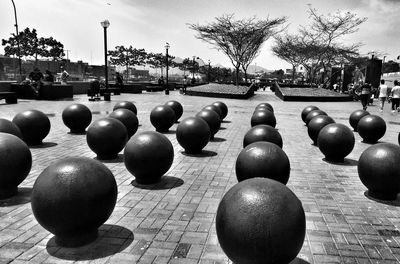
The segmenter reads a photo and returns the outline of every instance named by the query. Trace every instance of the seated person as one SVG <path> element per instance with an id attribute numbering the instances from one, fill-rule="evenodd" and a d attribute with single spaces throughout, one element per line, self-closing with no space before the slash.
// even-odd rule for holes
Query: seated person
<path id="1" fill-rule="evenodd" d="M 31 80 L 30 87 L 31 85 L 32 90 L 37 97 L 39 96 L 39 92 L 42 85 L 43 85 L 42 81 L 44 77 L 39 68 L 35 68 L 29 75 L 29 79 Z"/>
<path id="2" fill-rule="evenodd" d="M 46 82 L 53 83 L 55 80 L 54 75 L 50 72 L 52 71 L 46 70 L 45 73 L 44 81 Z"/>

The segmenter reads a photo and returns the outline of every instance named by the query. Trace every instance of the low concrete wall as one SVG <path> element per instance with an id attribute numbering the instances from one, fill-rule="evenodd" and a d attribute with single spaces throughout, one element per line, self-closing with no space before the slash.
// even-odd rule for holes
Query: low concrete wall
<path id="1" fill-rule="evenodd" d="M 0 81 L 0 92 L 7 92 L 11 91 L 11 83 L 16 83 L 16 81 Z"/>
<path id="2" fill-rule="evenodd" d="M 76 81 L 68 81 L 68 84 L 73 86 L 73 94 L 87 94 L 87 90 L 90 89 L 90 82 Z"/>

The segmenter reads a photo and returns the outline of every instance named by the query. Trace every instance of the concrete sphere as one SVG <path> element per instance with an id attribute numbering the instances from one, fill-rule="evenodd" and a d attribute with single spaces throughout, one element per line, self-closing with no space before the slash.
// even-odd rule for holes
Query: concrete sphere
<path id="1" fill-rule="evenodd" d="M 275 116 L 273 112 L 266 110 L 268 111 L 258 111 L 254 112 L 251 118 L 251 126 L 253 127 L 259 125 L 268 125 L 272 127 L 275 127 L 276 125 L 276 120 Z"/>
<path id="2" fill-rule="evenodd" d="M 359 135 L 362 137 L 364 142 L 371 143 L 375 143 L 381 138 L 385 135 L 386 129 L 386 123 L 382 117 L 375 115 L 365 115 L 367 116 L 362 117 L 358 123 L 357 128 Z"/>
<path id="3" fill-rule="evenodd" d="M 83 157 L 71 157 L 57 161 L 49 166 L 39 175 L 34 184 L 31 196 L 31 204 L 33 213 L 38 223 L 47 230 L 55 235 L 55 241 L 59 246 L 72 247 L 78 247 L 89 243 L 95 240 L 98 234 L 98 228 L 107 221 L 115 207 L 118 192 L 116 182 L 112 173 L 107 167 L 98 161 Z"/>
<path id="4" fill-rule="evenodd" d="M 18 137 L 11 134 L 5 133 L 0 132 L 0 199 L 4 199 L 12 196 L 16 194 L 18 190 L 17 186 L 27 177 L 31 169 L 32 161 L 32 156 L 29 148 L 24 141 Z"/>
<path id="5" fill-rule="evenodd" d="M 233 186 L 223 197 L 217 209 L 216 222 L 216 229 L 217 237 L 222 249 L 233 263 L 271 264 L 282 263 L 289 263 L 297 256 L 301 249 L 304 241 L 306 228 L 305 214 L 301 202 L 293 192 L 286 186 L 276 181 L 262 178 L 254 178 L 239 183 Z"/>
<path id="6" fill-rule="evenodd" d="M 305 124 L 308 125 L 308 124 L 315 116 L 322 115 L 327 115 L 327 113 L 321 110 L 313 110 L 306 116 L 305 120 Z"/>
<path id="7" fill-rule="evenodd" d="M 261 141 L 258 141 L 247 146 L 240 152 L 237 158 L 235 168 L 236 172 L 236 176 L 239 182 L 251 178 L 267 178 L 275 180 L 285 184 L 288 182 L 290 173 L 290 162 L 285 152 L 280 147 L 273 143 Z"/>
<path id="8" fill-rule="evenodd" d="M 154 131 L 145 131 L 147 132 L 142 132 L 135 135 L 130 139 L 126 145 L 124 152 L 124 162 L 126 167 L 131 174 L 135 176 L 136 182 L 140 184 L 152 184 L 158 182 L 161 178 L 170 168 L 173 162 L 174 156 L 174 150 L 172 145 L 168 138 L 162 134 Z"/>
<path id="9" fill-rule="evenodd" d="M 219 116 L 215 111 L 209 110 L 203 110 L 196 114 L 196 117 L 199 117 L 206 121 L 210 128 L 211 136 L 210 138 L 213 139 L 215 134 L 219 131 L 221 124 L 221 120 Z"/>
<path id="10" fill-rule="evenodd" d="M 110 118 L 114 118 L 122 122 L 126 128 L 127 129 L 128 137 L 129 138 L 135 134 L 138 129 L 139 122 L 137 116 L 131 111 L 127 109 L 121 108 L 115 110 L 110 114 L 109 115 Z"/>
<path id="11" fill-rule="evenodd" d="M 177 127 L 176 136 L 178 143 L 184 148 L 186 153 L 191 154 L 196 154 L 201 153 L 203 148 L 207 145 L 209 141 L 211 136 L 211 132 L 209 127 L 206 121 L 199 117 L 188 117 L 181 121 Z"/>
<path id="12" fill-rule="evenodd" d="M 262 106 L 260 107 L 255 108 L 254 112 L 253 113 L 253 114 L 259 111 L 269 111 L 273 113 L 270 108 L 263 106 L 265 107 Z"/>
<path id="13" fill-rule="evenodd" d="M 118 153 L 123 149 L 128 139 L 128 133 L 126 128 L 122 122 L 114 118 L 102 118 L 97 120 L 96 120 L 89 126 L 87 130 L 86 137 L 87 143 L 90 149 L 97 154 L 97 159 L 105 160 L 114 159 L 118 157 Z"/>
<path id="14" fill-rule="evenodd" d="M 321 115 L 313 117 L 307 126 L 308 130 L 308 134 L 309 136 L 313 141 L 316 146 L 317 143 L 318 135 L 321 129 L 327 125 L 336 122 L 331 117 L 324 115 Z"/>
<path id="15" fill-rule="evenodd" d="M 175 118 L 176 118 L 175 122 L 178 122 L 179 118 L 182 116 L 183 112 L 183 107 L 178 101 L 172 100 L 164 104 L 172 108 L 175 114 Z"/>
<path id="16" fill-rule="evenodd" d="M 223 113 L 221 109 L 219 109 L 221 108 L 215 105 L 207 105 L 209 106 L 205 106 L 202 110 L 212 110 L 214 111 L 219 115 L 221 120 L 223 120 Z"/>
<path id="17" fill-rule="evenodd" d="M 83 133 L 90 124 L 92 120 L 92 114 L 89 108 L 86 106 L 82 104 L 72 104 L 63 110 L 62 115 L 62 119 L 65 125 L 69 128 L 71 133 Z"/>
<path id="18" fill-rule="evenodd" d="M 260 141 L 264 141 L 273 143 L 277 145 L 278 145 L 281 149 L 283 145 L 282 138 L 278 130 L 268 125 L 258 125 L 253 127 L 245 134 L 243 142 L 243 147 L 245 147 L 252 143 Z"/>
<path id="19" fill-rule="evenodd" d="M 150 114 L 150 120 L 153 126 L 155 127 L 157 132 L 167 132 L 171 126 L 175 123 L 176 119 L 175 113 L 173 109 L 169 106 L 165 105 L 159 105 L 152 110 Z"/>
<path id="20" fill-rule="evenodd" d="M 228 108 L 226 104 L 220 101 L 216 101 L 218 102 L 214 102 L 212 105 L 219 107 L 222 113 L 222 117 L 221 120 L 225 119 L 228 113 Z"/>
<path id="21" fill-rule="evenodd" d="M 137 115 L 137 109 L 135 105 L 131 102 L 127 101 L 121 101 L 123 102 L 119 102 L 113 107 L 113 111 L 116 111 L 114 110 L 122 108 L 130 110 L 136 115 Z"/>
<path id="22" fill-rule="evenodd" d="M 358 162 L 358 173 L 361 181 L 368 189 L 368 194 L 372 197 L 384 200 L 395 200 L 400 190 L 400 147 L 391 143 L 378 143 L 367 148 L 361 155 Z"/>
<path id="23" fill-rule="evenodd" d="M 272 112 L 274 112 L 274 110 L 271 104 L 267 103 L 261 103 L 257 105 L 255 109 L 258 110 L 256 109 L 262 108 L 266 108 L 270 110 Z"/>
<path id="24" fill-rule="evenodd" d="M 351 126 L 354 130 L 355 132 L 359 131 L 357 129 L 358 123 L 360 120 L 362 118 L 367 115 L 371 115 L 370 114 L 368 111 L 364 110 L 360 109 L 362 110 L 357 110 L 351 113 L 351 115 L 349 117 L 349 122 Z"/>
<path id="25" fill-rule="evenodd" d="M 354 133 L 352 132 L 350 128 L 343 124 L 337 123 L 332 123 L 323 127 L 320 131 L 318 135 L 317 144 L 321 152 L 325 155 L 325 159 L 329 161 L 336 162 L 343 162 L 345 157 L 350 154 L 354 147 L 355 143 Z"/>
<path id="26" fill-rule="evenodd" d="M 13 119 L 12 122 L 18 126 L 22 134 L 22 139 L 29 145 L 38 145 L 42 144 L 43 139 L 48 135 L 51 126 L 49 118 L 42 112 L 37 110 L 27 110 L 17 114 Z"/>
<path id="27" fill-rule="evenodd" d="M 18 137 L 22 139 L 22 134 L 18 126 L 12 122 L 6 119 L 0 118 L 0 132 L 5 133 L 11 134 Z"/>
<path id="28" fill-rule="evenodd" d="M 319 110 L 320 109 L 316 106 L 311 105 L 306 107 L 302 110 L 301 115 L 301 117 L 303 121 L 304 123 L 307 116 L 311 111 L 315 110 Z"/>

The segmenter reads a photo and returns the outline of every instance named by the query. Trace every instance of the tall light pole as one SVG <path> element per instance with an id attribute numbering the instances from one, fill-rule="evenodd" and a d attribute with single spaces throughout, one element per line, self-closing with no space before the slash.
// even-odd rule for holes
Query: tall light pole
<path id="1" fill-rule="evenodd" d="M 18 29 L 17 16 L 16 7 L 14 1 L 15 0 L 11 0 L 13 5 L 14 11 L 15 21 L 16 33 L 16 37 L 18 50 L 18 54 L 19 70 L 19 77 L 20 79 L 22 75 L 22 71 L 21 54 L 20 50 L 19 33 Z"/>
<path id="2" fill-rule="evenodd" d="M 208 83 L 210 83 L 210 71 L 211 65 L 210 67 L 211 62 L 212 61 L 208 60 Z"/>
<path id="3" fill-rule="evenodd" d="M 101 22 L 101 25 L 104 29 L 104 45 L 105 63 L 105 86 L 106 90 L 104 94 L 104 99 L 105 101 L 109 101 L 111 100 L 111 96 L 108 89 L 108 77 L 107 52 L 107 28 L 109 27 L 110 23 L 108 20 L 105 20 Z"/>
<path id="4" fill-rule="evenodd" d="M 195 65 L 196 61 L 194 60 L 199 59 L 199 57 L 193 56 L 193 71 L 192 80 L 192 84 L 195 83 L 195 76 L 194 78 L 195 70 Z"/>
<path id="5" fill-rule="evenodd" d="M 169 94 L 169 90 L 168 75 L 169 63 L 169 59 L 168 50 L 170 47 L 169 43 L 167 42 L 165 46 L 166 52 L 166 83 L 165 94 L 167 95 Z"/>

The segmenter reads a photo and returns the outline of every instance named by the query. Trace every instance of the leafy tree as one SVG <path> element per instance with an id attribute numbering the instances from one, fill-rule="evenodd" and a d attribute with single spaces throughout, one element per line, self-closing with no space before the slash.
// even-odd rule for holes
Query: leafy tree
<path id="1" fill-rule="evenodd" d="M 146 59 L 146 64 L 147 64 L 151 65 L 149 66 L 156 69 L 160 68 L 161 70 L 161 75 L 163 75 L 163 67 L 166 66 L 166 57 L 164 54 L 160 53 L 149 53 Z M 176 57 L 169 55 L 168 56 L 168 63 L 169 67 L 177 67 L 175 66 L 179 65 L 172 60 Z"/>
<path id="2" fill-rule="evenodd" d="M 110 60 L 112 64 L 122 66 L 126 66 L 126 72 L 127 76 L 126 78 L 128 81 L 129 73 L 129 66 L 142 65 L 146 63 L 147 54 L 145 50 L 143 49 L 138 49 L 134 48 L 131 46 L 127 47 L 121 46 L 116 46 L 114 50 L 109 50 L 108 53 Z"/>
<path id="3" fill-rule="evenodd" d="M 235 20 L 233 14 L 230 14 L 219 17 L 215 17 L 216 21 L 205 25 L 193 24 L 189 24 L 189 27 L 197 32 L 196 38 L 200 39 L 214 46 L 228 56 L 232 64 L 236 70 L 236 84 L 238 84 L 239 78 L 239 70 L 241 66 L 246 75 L 247 69 L 250 64 L 259 53 L 262 45 L 269 37 L 277 33 L 276 28 L 287 21 L 285 17 L 274 19 L 257 20 L 255 17 L 247 19 Z"/>
<path id="4" fill-rule="evenodd" d="M 190 69 L 191 68 L 193 64 L 192 60 L 188 59 L 190 58 L 185 58 L 181 63 L 177 63 L 176 65 L 180 70 L 184 71 L 184 75 L 186 75 L 186 71 Z"/>
<path id="5" fill-rule="evenodd" d="M 54 60 L 58 60 L 65 56 L 64 50 L 64 46 L 63 44 L 52 37 L 48 38 L 40 38 L 39 41 L 40 45 L 42 49 L 41 54 L 44 57 L 51 58 Z"/>

